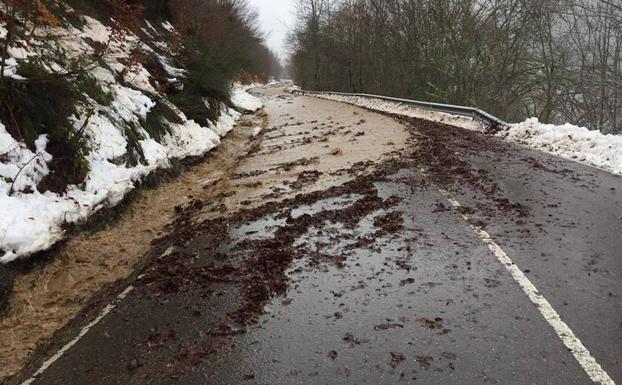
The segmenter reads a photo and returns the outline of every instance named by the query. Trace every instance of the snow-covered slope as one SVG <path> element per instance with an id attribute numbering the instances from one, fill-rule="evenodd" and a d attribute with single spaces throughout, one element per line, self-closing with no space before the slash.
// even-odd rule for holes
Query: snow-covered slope
<path id="1" fill-rule="evenodd" d="M 157 169 L 170 167 L 170 160 L 202 155 L 219 145 L 221 138 L 230 131 L 241 114 L 223 104 L 220 105 L 221 115 L 216 122 L 202 125 L 189 119 L 168 100 L 165 94 L 156 89 L 157 82 L 147 69 L 140 64 L 132 62 L 131 54 L 137 49 L 157 57 L 171 85 L 185 76 L 185 70 L 172 66 L 165 39 L 158 39 L 164 32 L 175 33 L 173 28 L 168 22 L 157 28 L 146 22 L 143 30 L 150 40 L 128 33 L 121 38 L 111 38 L 111 28 L 88 16 L 82 16 L 83 25 L 80 29 L 68 24 L 58 28 L 43 28 L 34 34 L 32 40 L 19 42 L 10 48 L 5 75 L 17 79 L 23 78 L 16 71 L 17 62 L 41 54 L 43 49 L 37 45 L 37 34 L 53 34 L 60 37 L 55 45 L 70 58 L 92 53 L 95 42 L 108 47 L 109 52 L 103 58 L 103 63 L 89 69 L 98 86 L 111 97 L 111 102 L 105 105 L 87 97 L 87 101 L 76 106 L 77 113 L 69 119 L 76 132 L 80 131 L 87 141 L 88 152 L 85 156 L 90 171 L 81 185 L 70 185 L 64 194 L 37 191 L 37 186 L 50 171 L 49 165 L 53 158 L 46 150 L 48 135 L 40 135 L 35 143 L 37 149 L 29 149 L 24 143 L 16 141 L 9 133 L 5 122 L 0 122 L 0 226 L 0 263 L 5 263 L 48 248 L 64 237 L 63 224 L 83 221 L 99 209 L 116 205 L 143 177 Z M 164 104 L 179 116 L 178 122 L 162 121 L 168 127 L 162 138 L 154 138 L 143 126 L 148 114 L 158 103 Z M 232 102 L 240 109 L 253 111 L 263 106 L 259 100 L 246 92 L 242 85 L 234 85 Z M 133 166 L 126 162 L 128 145 L 128 127 L 134 130 L 144 159 Z M 58 74 L 67 71 L 62 62 L 51 61 L 45 64 L 49 72 Z M 0 37 L 7 32 L 0 25 Z"/>
<path id="2" fill-rule="evenodd" d="M 622 135 L 606 135 L 598 131 L 576 126 L 571 124 L 555 125 L 540 123 L 537 118 L 532 118 L 520 123 L 510 124 L 508 128 L 495 134 L 504 139 L 568 159 L 606 170 L 613 173 L 622 175 Z M 415 117 L 445 123 L 471 130 L 484 131 L 484 124 L 473 118 L 425 110 L 402 104 L 379 99 L 375 99 L 356 96 L 328 94 L 314 94 L 314 96 L 344 102 L 372 110 L 410 117 Z"/>

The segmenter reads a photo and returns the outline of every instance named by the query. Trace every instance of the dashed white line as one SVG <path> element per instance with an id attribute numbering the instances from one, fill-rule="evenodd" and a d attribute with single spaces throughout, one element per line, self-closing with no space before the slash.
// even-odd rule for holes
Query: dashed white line
<path id="1" fill-rule="evenodd" d="M 117 302 L 125 298 L 134 288 L 133 286 L 128 286 L 123 292 L 119 294 L 113 303 L 107 305 L 93 321 L 81 329 L 80 333 L 73 339 L 65 345 L 54 355 L 43 363 L 41 367 L 27 380 L 20 385 L 29 385 L 33 383 L 39 375 L 43 373 L 53 364 L 59 359 L 73 346 L 82 338 L 97 324 L 116 307 Z"/>
<path id="2" fill-rule="evenodd" d="M 606 373 L 579 339 L 551 305 L 506 253 L 491 237 L 489 233 L 479 226 L 473 223 L 470 216 L 464 213 L 460 213 L 462 217 L 470 226 L 503 265 L 544 318 L 554 330 L 563 343 L 569 350 L 593 382 L 599 385 L 616 385 L 611 377 Z M 463 206 L 447 192 L 439 189 L 442 195 L 444 195 L 452 206 L 457 209 Z"/>

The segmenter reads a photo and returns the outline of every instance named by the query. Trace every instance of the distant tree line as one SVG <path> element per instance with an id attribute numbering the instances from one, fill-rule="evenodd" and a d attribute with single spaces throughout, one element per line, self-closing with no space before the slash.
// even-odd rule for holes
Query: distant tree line
<path id="1" fill-rule="evenodd" d="M 297 83 L 308 89 L 374 93 L 447 103 L 477 106 L 512 122 L 534 116 L 545 122 L 559 123 L 568 122 L 607 132 L 622 133 L 622 3 L 618 0 L 298 0 L 298 25 L 291 35 L 291 70 Z"/>
<path id="2" fill-rule="evenodd" d="M 220 67 L 236 74 L 246 73 L 258 76 L 260 80 L 266 81 L 272 76 L 278 76 L 282 70 L 281 64 L 275 54 L 265 46 L 263 33 L 259 30 L 256 13 L 245 0 L 158 0 L 163 3 L 167 3 L 167 7 L 159 6 L 170 16 L 178 30 L 190 40 L 190 44 L 199 50 L 212 56 L 213 60 L 218 62 Z M 155 5 L 150 0 L 142 0 L 147 10 Z"/>
<path id="3" fill-rule="evenodd" d="M 165 20 L 170 21 L 177 27 L 181 38 L 180 44 L 188 45 L 187 53 L 199 50 L 209 56 L 214 65 L 210 69 L 218 71 L 229 80 L 246 73 L 260 80 L 266 80 L 281 73 L 282 68 L 277 56 L 266 47 L 263 34 L 258 30 L 257 15 L 244 0 L 2 0 L 0 8 L 0 25 L 7 30 L 6 35 L 0 38 L 0 67 L 4 69 L 8 55 L 8 47 L 31 36 L 37 27 L 58 27 L 65 16 L 62 12 L 66 5 L 70 6 L 80 14 L 86 14 L 107 22 L 112 21 L 113 32 L 126 30 L 141 35 L 141 24 L 144 19 L 160 22 Z M 0 71 L 0 85 L 4 79 L 3 72 Z"/>

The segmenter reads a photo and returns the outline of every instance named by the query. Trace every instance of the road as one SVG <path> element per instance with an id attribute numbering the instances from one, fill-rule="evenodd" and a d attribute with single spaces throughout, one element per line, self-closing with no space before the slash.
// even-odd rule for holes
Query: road
<path id="1" fill-rule="evenodd" d="M 275 86 L 256 90 L 265 101 L 270 123 L 254 153 L 241 160 L 228 188 L 211 201 L 194 200 L 180 209 L 168 235 L 153 242 L 149 261 L 140 271 L 102 293 L 96 302 L 33 358 L 28 366 L 4 384 L 70 385 L 97 384 L 480 384 L 562 384 L 622 383 L 622 178 L 602 171 L 508 143 L 487 135 L 422 120 L 401 120 L 330 101 L 290 95 Z"/>

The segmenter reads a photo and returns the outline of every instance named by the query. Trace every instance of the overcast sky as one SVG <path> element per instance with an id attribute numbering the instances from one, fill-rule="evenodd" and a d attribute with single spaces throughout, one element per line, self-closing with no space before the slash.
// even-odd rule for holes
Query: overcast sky
<path id="1" fill-rule="evenodd" d="M 248 3 L 259 12 L 259 19 L 262 30 L 266 33 L 268 46 L 282 59 L 286 59 L 286 53 L 285 40 L 288 30 L 293 24 L 295 17 L 295 0 L 248 0 Z"/>

